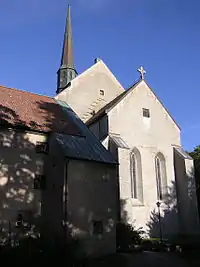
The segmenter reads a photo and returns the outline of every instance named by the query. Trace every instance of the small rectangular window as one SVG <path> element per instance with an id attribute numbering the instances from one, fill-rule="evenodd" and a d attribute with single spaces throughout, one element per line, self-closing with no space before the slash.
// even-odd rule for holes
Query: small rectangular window
<path id="1" fill-rule="evenodd" d="M 145 117 L 149 118 L 150 116 L 150 110 L 145 108 L 143 108 L 143 117 Z"/>
<path id="2" fill-rule="evenodd" d="M 48 143 L 44 142 L 37 142 L 36 145 L 36 153 L 39 153 L 48 154 L 48 148 L 49 150 L 48 146 Z"/>
<path id="3" fill-rule="evenodd" d="M 101 220 L 97 220 L 99 221 L 93 221 L 93 233 L 94 235 L 98 235 L 103 233 L 103 224 Z"/>
<path id="4" fill-rule="evenodd" d="M 104 90 L 100 90 L 100 95 L 104 96 Z"/>
<path id="5" fill-rule="evenodd" d="M 45 175 L 35 174 L 34 183 L 34 189 L 39 190 L 44 190 L 46 187 Z"/>
<path id="6" fill-rule="evenodd" d="M 20 213 L 18 213 L 16 220 L 16 227 L 19 228 L 22 226 L 23 226 L 23 215 Z"/>

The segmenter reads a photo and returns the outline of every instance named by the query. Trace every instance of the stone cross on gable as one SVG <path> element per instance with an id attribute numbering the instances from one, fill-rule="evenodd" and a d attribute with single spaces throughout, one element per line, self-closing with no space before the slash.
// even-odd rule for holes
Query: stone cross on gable
<path id="1" fill-rule="evenodd" d="M 146 72 L 143 67 L 142 65 L 137 71 L 141 73 L 140 74 L 141 79 L 144 79 L 144 74 L 145 76 Z"/>

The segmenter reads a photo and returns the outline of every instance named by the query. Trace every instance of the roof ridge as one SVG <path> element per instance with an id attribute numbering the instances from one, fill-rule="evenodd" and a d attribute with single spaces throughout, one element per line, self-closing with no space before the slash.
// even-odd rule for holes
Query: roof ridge
<path id="1" fill-rule="evenodd" d="M 38 94 L 24 90 L 16 88 L 6 86 L 2 85 L 0 85 L 0 89 L 2 87 L 3 88 L 13 90 L 18 91 L 29 94 L 40 96 L 52 99 L 54 99 L 54 97 L 46 96 L 48 95 Z"/>

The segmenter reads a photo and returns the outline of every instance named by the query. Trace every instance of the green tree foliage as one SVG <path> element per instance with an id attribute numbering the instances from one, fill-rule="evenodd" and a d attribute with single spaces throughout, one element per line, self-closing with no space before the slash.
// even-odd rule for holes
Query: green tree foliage
<path id="1" fill-rule="evenodd" d="M 189 153 L 192 158 L 194 159 L 195 163 L 196 166 L 194 167 L 200 167 L 200 145 L 198 146 L 194 149 L 195 150 Z M 197 170 L 200 171 L 200 168 Z"/>
<path id="2" fill-rule="evenodd" d="M 193 158 L 194 162 L 195 176 L 197 192 L 197 196 L 199 209 L 200 212 L 200 145 L 198 146 L 191 152 L 189 152 L 189 155 Z"/>
<path id="3" fill-rule="evenodd" d="M 194 149 L 195 150 L 189 153 L 190 155 L 194 160 L 194 165 L 195 171 L 196 181 L 199 188 L 200 182 L 200 145 L 198 146 Z"/>

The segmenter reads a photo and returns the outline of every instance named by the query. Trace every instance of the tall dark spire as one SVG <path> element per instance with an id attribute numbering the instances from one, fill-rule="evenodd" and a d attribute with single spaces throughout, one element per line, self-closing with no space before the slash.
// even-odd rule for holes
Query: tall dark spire
<path id="1" fill-rule="evenodd" d="M 57 90 L 56 92 L 57 94 L 64 90 L 68 85 L 70 81 L 76 77 L 77 73 L 74 66 L 73 46 L 72 43 L 72 34 L 71 15 L 71 9 L 69 4 L 68 6 L 68 10 L 66 26 L 65 31 L 63 47 L 62 54 L 60 69 L 58 71 L 58 75 Z"/>

